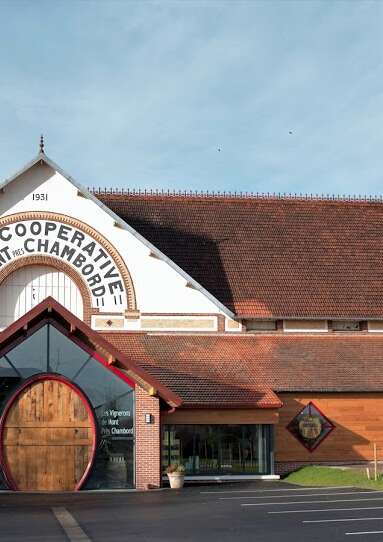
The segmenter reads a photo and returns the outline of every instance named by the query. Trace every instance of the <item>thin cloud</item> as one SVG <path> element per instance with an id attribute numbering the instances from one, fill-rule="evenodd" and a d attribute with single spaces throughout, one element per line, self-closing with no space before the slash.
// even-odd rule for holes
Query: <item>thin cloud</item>
<path id="1" fill-rule="evenodd" d="M 212 2 L 132 2 L 24 2 L 3 0 L 0 5 L 0 67 L 3 77 L 0 86 L 0 143 L 1 177 L 9 176 L 36 151 L 40 132 L 46 133 L 47 153 L 84 184 L 125 187 L 306 192 L 381 193 L 383 100 L 381 88 L 383 54 L 381 33 L 383 9 L 379 2 Z"/>

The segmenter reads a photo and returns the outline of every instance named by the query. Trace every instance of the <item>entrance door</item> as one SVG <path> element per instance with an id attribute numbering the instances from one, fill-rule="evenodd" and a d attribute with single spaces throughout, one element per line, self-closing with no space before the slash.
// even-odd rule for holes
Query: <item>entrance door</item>
<path id="1" fill-rule="evenodd" d="M 2 465 L 10 486 L 16 490 L 67 491 L 78 489 L 85 480 L 92 463 L 96 446 L 96 426 L 92 411 L 85 397 L 80 390 L 61 377 L 54 375 L 40 375 L 25 384 L 11 400 L 3 415 L 0 434 L 1 444 Z"/>

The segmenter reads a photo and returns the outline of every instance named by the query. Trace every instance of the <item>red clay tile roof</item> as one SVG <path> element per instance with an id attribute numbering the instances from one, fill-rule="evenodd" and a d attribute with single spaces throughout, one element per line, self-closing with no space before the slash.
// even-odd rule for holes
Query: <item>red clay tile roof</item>
<path id="1" fill-rule="evenodd" d="M 235 351 L 233 342 L 219 341 L 220 337 L 178 336 L 112 333 L 104 333 L 103 336 L 129 359 L 135 360 L 135 364 L 142 368 L 179 396 L 182 400 L 182 407 L 218 407 L 227 408 L 240 407 L 277 408 L 281 406 L 281 402 L 269 387 L 264 385 L 259 374 L 253 372 L 237 370 L 243 361 L 242 355 Z"/>
<path id="2" fill-rule="evenodd" d="M 243 198 L 124 195 L 96 193 L 99 199 L 175 262 L 231 310 L 241 316 L 268 317 L 383 318 L 383 204 L 378 202 L 261 198 Z"/>
<path id="3" fill-rule="evenodd" d="M 269 402 L 272 398 L 266 390 L 271 388 L 274 392 L 289 391 L 348 392 L 355 391 L 383 391 L 383 335 L 357 333 L 333 334 L 251 334 L 244 336 L 214 335 L 186 335 L 134 334 L 111 332 L 103 335 L 119 350 L 182 398 L 184 406 L 211 405 L 222 402 L 227 406 L 250 404 L 253 400 Z M 260 396 L 259 390 L 263 390 L 264 397 Z"/>

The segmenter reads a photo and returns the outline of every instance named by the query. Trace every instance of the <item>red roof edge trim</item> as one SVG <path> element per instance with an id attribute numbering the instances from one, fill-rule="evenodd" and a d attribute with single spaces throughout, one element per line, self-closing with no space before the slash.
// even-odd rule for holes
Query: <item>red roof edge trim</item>
<path id="1" fill-rule="evenodd" d="M 114 358 L 120 362 L 123 367 L 129 371 L 129 377 L 136 381 L 135 376 L 139 384 L 141 380 L 156 390 L 159 396 L 172 407 L 179 407 L 182 403 L 181 398 L 176 394 L 165 386 L 146 371 L 138 366 L 115 348 L 114 346 L 65 308 L 52 297 L 48 297 L 0 333 L 0 345 L 10 341 L 19 333 L 32 322 L 35 323 L 48 314 L 50 318 L 54 317 L 55 313 L 70 325 L 77 329 L 89 340 L 103 349 Z"/>

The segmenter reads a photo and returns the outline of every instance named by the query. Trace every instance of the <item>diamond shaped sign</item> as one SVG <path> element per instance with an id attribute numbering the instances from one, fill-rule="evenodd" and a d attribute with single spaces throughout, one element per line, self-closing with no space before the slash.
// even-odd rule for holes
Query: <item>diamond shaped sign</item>
<path id="1" fill-rule="evenodd" d="M 310 402 L 293 418 L 287 426 L 287 428 L 290 432 L 305 448 L 311 452 L 313 452 L 319 445 L 335 428 L 334 424 L 315 406 L 313 402 Z"/>

